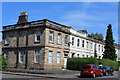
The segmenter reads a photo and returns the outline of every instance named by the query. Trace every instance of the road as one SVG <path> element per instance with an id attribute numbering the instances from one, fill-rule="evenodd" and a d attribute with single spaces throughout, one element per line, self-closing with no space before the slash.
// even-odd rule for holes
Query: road
<path id="1" fill-rule="evenodd" d="M 28 76 L 19 75 L 7 74 L 2 74 L 2 80 L 62 80 L 60 79 L 65 80 L 118 80 L 118 72 L 115 72 L 113 76 L 107 76 L 92 78 L 81 78 L 77 77 L 79 75 L 75 75 L 76 77 L 77 78 L 59 78 L 61 77 L 57 78 L 48 78 L 42 77 Z M 68 77 L 69 77 L 69 76 L 68 75 Z"/>

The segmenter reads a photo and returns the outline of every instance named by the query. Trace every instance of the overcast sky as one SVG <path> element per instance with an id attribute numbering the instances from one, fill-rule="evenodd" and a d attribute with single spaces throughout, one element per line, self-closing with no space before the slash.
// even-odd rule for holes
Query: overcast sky
<path id="1" fill-rule="evenodd" d="M 113 28 L 113 35 L 116 43 L 118 43 L 118 3 L 116 2 L 49 2 L 45 3 L 41 2 L 7 2 L 3 2 L 2 5 L 2 25 L 7 25 L 14 24 L 16 23 L 18 19 L 19 13 L 23 11 L 27 11 L 28 9 L 29 21 L 31 21 L 45 19 L 47 19 L 63 24 L 67 26 L 70 26 L 77 30 L 87 30 L 89 34 L 90 33 L 102 33 L 105 37 L 106 35 L 107 25 L 110 24 L 112 24 Z M 0 28 L 1 30 L 3 29 L 1 28 Z M 1 38 L 0 40 L 1 42 Z"/>

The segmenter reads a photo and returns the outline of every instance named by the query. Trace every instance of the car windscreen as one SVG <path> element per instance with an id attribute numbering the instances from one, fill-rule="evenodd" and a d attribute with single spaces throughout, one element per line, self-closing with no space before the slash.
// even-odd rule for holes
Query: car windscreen
<path id="1" fill-rule="evenodd" d="M 106 69 L 102 66 L 100 66 L 99 69 Z"/>
<path id="2" fill-rule="evenodd" d="M 90 69 L 92 67 L 90 66 L 82 66 L 82 69 Z"/>

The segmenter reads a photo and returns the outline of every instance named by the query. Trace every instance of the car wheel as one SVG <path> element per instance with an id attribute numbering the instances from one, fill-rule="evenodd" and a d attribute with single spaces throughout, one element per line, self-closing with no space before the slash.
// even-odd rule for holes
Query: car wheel
<path id="1" fill-rule="evenodd" d="M 105 75 L 108 76 L 109 75 L 106 71 Z"/>
<path id="2" fill-rule="evenodd" d="M 103 73 L 101 73 L 100 76 L 101 78 L 103 75 Z"/>
<path id="3" fill-rule="evenodd" d="M 96 74 L 94 72 L 92 76 L 94 79 L 96 76 Z"/>

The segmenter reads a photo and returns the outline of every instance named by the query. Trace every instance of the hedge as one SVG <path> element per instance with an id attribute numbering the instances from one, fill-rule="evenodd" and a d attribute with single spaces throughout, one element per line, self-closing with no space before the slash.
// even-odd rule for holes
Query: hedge
<path id="1" fill-rule="evenodd" d="M 0 56 L 0 70 L 3 70 L 8 68 L 8 62 L 6 58 L 2 56 Z"/>
<path id="2" fill-rule="evenodd" d="M 94 64 L 98 65 L 99 63 L 97 59 L 92 57 L 90 58 L 68 58 L 67 63 L 67 69 L 76 70 L 80 70 L 81 66 L 87 64 Z"/>
<path id="3" fill-rule="evenodd" d="M 100 63 L 103 65 L 108 66 L 115 70 L 118 70 L 119 69 L 119 65 L 118 61 L 116 61 L 105 59 L 100 59 L 99 62 Z"/>
<path id="4" fill-rule="evenodd" d="M 118 62 L 119 61 L 114 61 L 106 59 L 99 59 L 92 57 L 90 58 L 68 58 L 67 63 L 67 69 L 74 70 L 80 70 L 82 65 L 89 64 L 93 64 L 97 65 L 101 64 L 106 66 L 110 66 L 112 69 L 117 70 L 118 70 L 119 67 L 117 66 L 119 65 Z"/>

